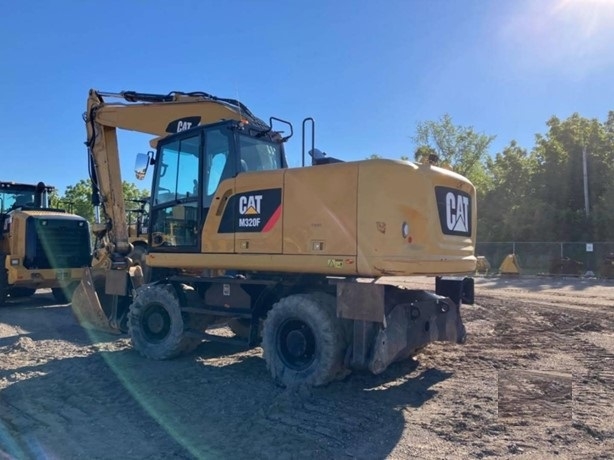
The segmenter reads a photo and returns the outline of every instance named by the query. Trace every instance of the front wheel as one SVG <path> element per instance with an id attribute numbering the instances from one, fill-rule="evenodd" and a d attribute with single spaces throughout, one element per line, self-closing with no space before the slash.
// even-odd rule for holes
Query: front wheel
<path id="1" fill-rule="evenodd" d="M 266 363 L 274 379 L 285 386 L 299 384 L 318 386 L 343 377 L 348 373 L 343 364 L 343 360 L 346 346 L 340 320 L 336 318 L 334 297 L 319 293 L 292 295 L 281 300 L 274 305 L 264 322 L 262 346 Z"/>
<path id="2" fill-rule="evenodd" d="M 136 350 L 145 357 L 157 360 L 171 359 L 183 353 L 191 351 L 199 345 L 202 340 L 191 337 L 186 337 L 184 319 L 181 312 L 179 300 L 170 287 L 157 284 L 145 286 L 138 291 L 134 300 L 130 307 L 128 317 L 128 327 L 132 343 Z"/>

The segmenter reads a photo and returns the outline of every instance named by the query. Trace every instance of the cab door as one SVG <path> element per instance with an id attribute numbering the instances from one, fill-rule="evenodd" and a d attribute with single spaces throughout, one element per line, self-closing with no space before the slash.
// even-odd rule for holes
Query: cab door
<path id="1" fill-rule="evenodd" d="M 229 253 L 278 254 L 282 252 L 282 219 L 284 163 L 282 144 L 263 136 L 258 136 L 231 123 L 225 123 L 204 128 L 202 181 L 200 187 L 205 217 L 201 236 L 203 253 Z"/>
<path id="2" fill-rule="evenodd" d="M 234 133 L 228 124 L 209 126 L 203 130 L 203 159 L 202 178 L 200 186 L 202 198 L 203 214 L 203 221 L 201 237 L 203 253 L 235 253 L 235 240 L 233 232 L 220 232 L 219 227 L 223 216 L 226 211 L 229 199 L 234 195 L 235 179 L 237 172 L 236 150 L 234 146 Z"/>
<path id="3" fill-rule="evenodd" d="M 171 141 L 161 146 L 156 159 L 156 169 L 151 200 L 151 214 L 150 218 L 151 232 L 150 251 L 155 252 L 197 252 L 199 248 L 199 224 L 201 217 L 199 181 L 201 136 L 199 132 L 175 137 Z"/>

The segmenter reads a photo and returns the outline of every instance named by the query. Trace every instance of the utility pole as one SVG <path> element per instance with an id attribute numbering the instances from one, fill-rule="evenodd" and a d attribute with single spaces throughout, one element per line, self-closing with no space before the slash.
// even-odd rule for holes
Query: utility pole
<path id="1" fill-rule="evenodd" d="M 585 215 L 588 223 L 590 213 L 589 200 L 588 178 L 587 163 L 587 153 L 586 144 L 583 144 L 582 156 L 583 170 L 584 199 Z M 593 256 L 593 243 L 587 243 L 586 245 L 587 259 L 586 257 L 587 265 L 586 263 L 587 270 L 584 276 L 587 277 L 593 277 L 594 274 L 591 268 L 592 265 L 591 260 Z"/>
<path id="2" fill-rule="evenodd" d="M 589 198 L 588 181 L 587 162 L 587 158 L 586 145 L 583 145 L 582 157 L 583 169 L 583 173 L 584 195 L 584 199 L 585 213 L 587 219 L 590 213 L 589 206 Z"/>

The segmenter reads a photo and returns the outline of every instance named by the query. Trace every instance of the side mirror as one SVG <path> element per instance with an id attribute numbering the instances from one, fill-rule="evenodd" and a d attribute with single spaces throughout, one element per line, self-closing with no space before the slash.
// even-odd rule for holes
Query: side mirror
<path id="1" fill-rule="evenodd" d="M 146 154 L 141 153 L 137 154 L 135 165 L 135 175 L 137 180 L 143 180 L 145 177 L 153 154 L 151 151 Z"/>

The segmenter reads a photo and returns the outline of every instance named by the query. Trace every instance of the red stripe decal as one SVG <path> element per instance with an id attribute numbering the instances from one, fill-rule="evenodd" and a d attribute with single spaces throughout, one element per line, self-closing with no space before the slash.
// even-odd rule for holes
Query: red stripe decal
<path id="1" fill-rule="evenodd" d="M 279 219 L 281 215 L 282 210 L 282 206 L 280 204 L 264 227 L 262 231 L 263 232 L 267 232 L 271 230 L 275 225 Z"/>

